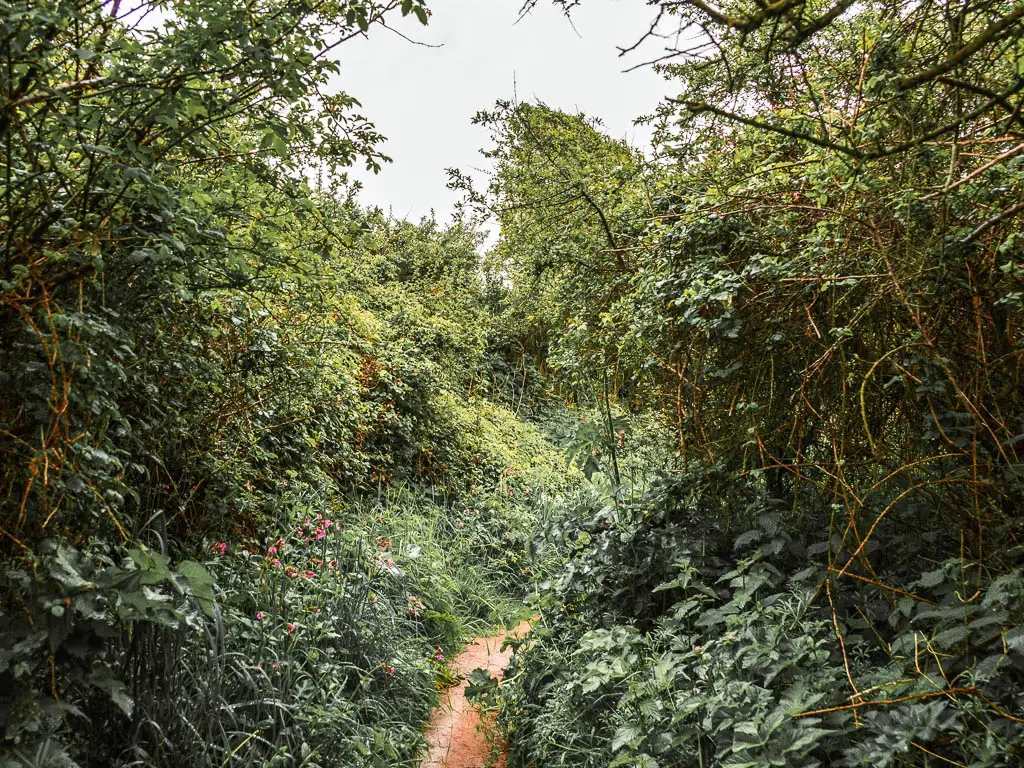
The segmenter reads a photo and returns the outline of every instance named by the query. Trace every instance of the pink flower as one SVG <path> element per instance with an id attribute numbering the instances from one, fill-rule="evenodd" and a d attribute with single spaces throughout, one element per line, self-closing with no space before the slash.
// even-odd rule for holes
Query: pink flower
<path id="1" fill-rule="evenodd" d="M 305 571 L 303 575 L 307 579 L 312 579 L 315 575 L 316 574 L 312 571 Z"/>
<path id="2" fill-rule="evenodd" d="M 272 546 L 268 548 L 268 554 L 276 554 L 278 550 L 277 551 L 277 547 L 273 546 Z"/>
<path id="3" fill-rule="evenodd" d="M 296 624 L 292 623 L 290 623 L 287 628 L 287 632 L 290 634 L 294 633 L 294 632 L 296 628 Z"/>
<path id="4" fill-rule="evenodd" d="M 255 617 L 257 621 L 261 621 L 264 617 L 264 613 L 262 612 L 258 612 Z"/>
<path id="5" fill-rule="evenodd" d="M 221 542 L 213 545 L 212 550 L 220 555 L 224 555 L 226 551 L 227 547 L 227 542 Z"/>
<path id="6" fill-rule="evenodd" d="M 462 527 L 464 526 L 464 522 L 459 520 L 458 527 Z"/>
<path id="7" fill-rule="evenodd" d="M 387 675 L 394 675 L 395 671 L 395 667 L 391 665 L 385 665 L 384 669 L 385 669 Z"/>

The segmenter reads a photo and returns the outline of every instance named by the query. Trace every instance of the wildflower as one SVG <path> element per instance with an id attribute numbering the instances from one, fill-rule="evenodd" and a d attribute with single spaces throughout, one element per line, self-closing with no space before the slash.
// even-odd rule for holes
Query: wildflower
<path id="1" fill-rule="evenodd" d="M 334 558 L 327 563 L 328 567 L 332 569 L 336 567 L 338 562 L 337 558 Z"/>
<path id="2" fill-rule="evenodd" d="M 213 545 L 212 550 L 220 555 L 224 555 L 226 551 L 227 547 L 227 542 L 220 542 Z"/>
<path id="3" fill-rule="evenodd" d="M 281 567 L 281 561 L 276 559 L 272 561 L 273 566 L 277 568 Z"/>
<path id="4" fill-rule="evenodd" d="M 598 453 L 599 452 L 595 449 L 596 450 L 592 450 L 592 456 L 596 456 Z"/>
<path id="5" fill-rule="evenodd" d="M 694 648 L 695 652 L 700 653 L 702 650 L 702 646 L 700 645 L 696 645 Z"/>
<path id="6" fill-rule="evenodd" d="M 289 623 L 287 628 L 287 632 L 290 634 L 294 633 L 294 632 L 296 628 L 296 624 L 292 623 Z"/>
<path id="7" fill-rule="evenodd" d="M 419 617 L 421 610 L 424 608 L 424 604 L 417 598 L 413 595 L 409 595 L 408 598 L 410 604 L 407 612 L 413 617 Z"/>
<path id="8" fill-rule="evenodd" d="M 391 665 L 385 665 L 384 669 L 387 675 L 394 675 L 395 671 L 395 667 Z"/>
<path id="9" fill-rule="evenodd" d="M 460 528 L 464 526 L 464 522 L 463 521 L 459 521 L 458 526 Z"/>
<path id="10" fill-rule="evenodd" d="M 307 579 L 312 579 L 315 575 L 316 574 L 312 571 L 308 571 L 308 570 L 304 572 L 303 576 Z"/>
<path id="11" fill-rule="evenodd" d="M 278 669 L 279 668 L 279 664 L 278 663 L 274 663 L 273 666 L 274 669 Z"/>
<path id="12" fill-rule="evenodd" d="M 264 613 L 261 611 L 257 613 L 255 617 L 257 621 L 261 621 L 264 617 Z"/>
<path id="13" fill-rule="evenodd" d="M 268 554 L 275 554 L 278 552 L 277 547 L 273 546 L 272 546 L 268 548 Z"/>

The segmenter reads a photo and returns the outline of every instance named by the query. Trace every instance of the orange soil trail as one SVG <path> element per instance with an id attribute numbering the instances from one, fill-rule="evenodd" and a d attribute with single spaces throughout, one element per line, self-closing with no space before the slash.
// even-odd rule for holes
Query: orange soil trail
<path id="1" fill-rule="evenodd" d="M 432 713 L 425 734 L 429 747 L 428 753 L 419 768 L 505 768 L 505 757 L 502 753 L 494 764 L 490 762 L 494 734 L 487 731 L 493 728 L 493 723 L 483 722 L 478 711 L 467 702 L 464 694 L 469 681 L 462 679 L 459 684 L 445 692 L 440 706 Z M 530 623 L 523 620 L 515 629 L 489 637 L 478 638 L 468 645 L 455 659 L 451 669 L 457 675 L 465 679 L 475 668 L 486 668 L 494 677 L 501 677 L 504 667 L 510 662 L 511 650 L 501 651 L 502 643 L 507 636 L 523 636 L 530 631 Z"/>

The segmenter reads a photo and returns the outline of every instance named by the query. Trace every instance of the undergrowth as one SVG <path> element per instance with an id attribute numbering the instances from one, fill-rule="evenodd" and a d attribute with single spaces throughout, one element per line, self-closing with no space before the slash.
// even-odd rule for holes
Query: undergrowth
<path id="1" fill-rule="evenodd" d="M 549 531 L 541 546 L 568 548 L 568 562 L 538 599 L 544 610 L 531 638 L 517 654 L 503 689 L 505 724 L 513 744 L 512 765 L 685 767 L 852 766 L 932 765 L 1018 766 L 1024 741 L 1024 721 L 1016 715 L 1024 704 L 1024 572 L 1017 549 L 985 567 L 941 554 L 956 546 L 949 535 L 919 541 L 914 555 L 903 561 L 890 560 L 869 577 L 856 568 L 837 568 L 851 552 L 839 539 L 824 543 L 806 532 L 807 517 L 826 516 L 828 509 L 810 510 L 798 525 L 757 484 L 738 482 L 724 472 L 694 470 L 664 476 L 633 501 L 600 500 L 566 511 L 563 525 Z"/>

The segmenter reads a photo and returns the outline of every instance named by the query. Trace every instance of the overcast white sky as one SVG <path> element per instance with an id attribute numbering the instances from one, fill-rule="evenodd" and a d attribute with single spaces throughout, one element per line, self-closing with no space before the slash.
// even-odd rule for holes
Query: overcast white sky
<path id="1" fill-rule="evenodd" d="M 478 151 L 487 144 L 487 130 L 469 124 L 476 111 L 491 107 L 497 99 L 542 100 L 549 106 L 601 118 L 608 133 L 645 147 L 650 132 L 632 125 L 634 118 L 653 111 L 667 86 L 649 67 L 623 74 L 624 68 L 641 60 L 619 58 L 616 46 L 630 45 L 646 31 L 652 13 L 642 0 L 589 0 L 574 14 L 572 26 L 548 0 L 542 0 L 531 14 L 516 24 L 522 0 L 430 0 L 433 15 L 425 28 L 411 16 L 394 26 L 402 32 L 429 44 L 444 44 L 439 49 L 414 45 L 381 28 L 372 29 L 369 39 L 352 40 L 340 49 L 341 73 L 337 86 L 362 101 L 364 113 L 388 139 L 383 151 L 394 159 L 377 177 L 359 167 L 350 174 L 365 184 L 360 201 L 389 210 L 397 217 L 417 220 L 434 209 L 442 222 L 449 220 L 456 194 L 446 189 L 445 167 L 457 167 L 467 171 L 484 163 Z"/>

